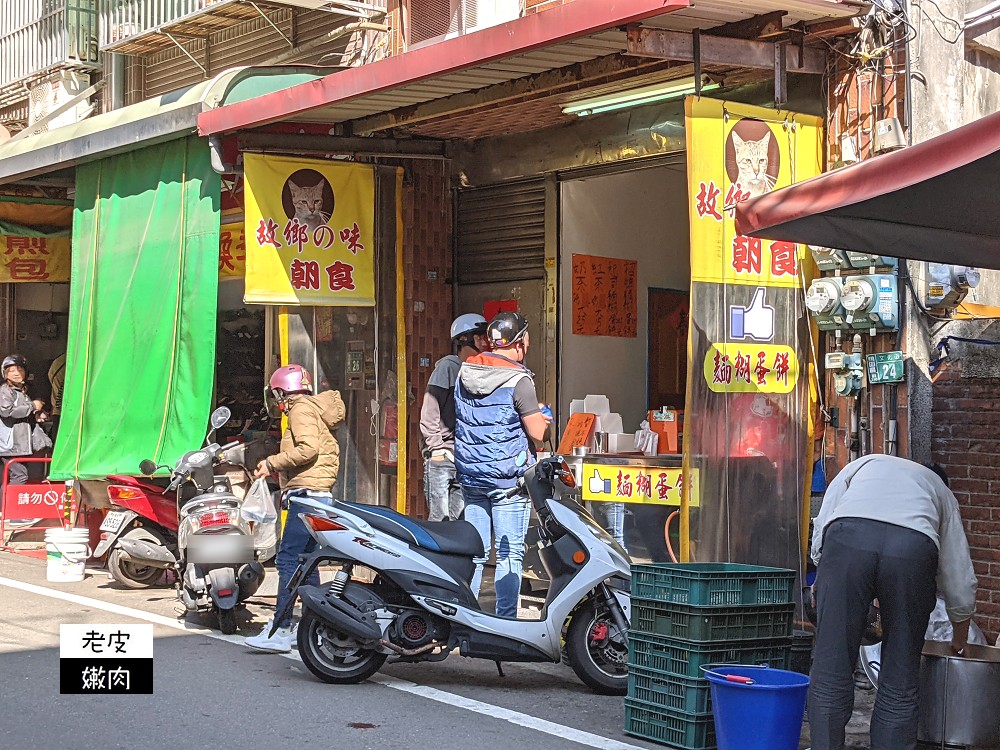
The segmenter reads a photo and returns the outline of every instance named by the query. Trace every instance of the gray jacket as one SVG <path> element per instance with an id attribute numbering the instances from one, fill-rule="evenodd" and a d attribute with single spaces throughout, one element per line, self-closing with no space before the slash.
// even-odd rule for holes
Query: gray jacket
<path id="1" fill-rule="evenodd" d="M 24 391 L 12 388 L 5 382 L 0 387 L 0 456 L 28 456 L 32 454 L 31 435 L 36 423 L 34 416 L 35 411 L 33 402 Z"/>

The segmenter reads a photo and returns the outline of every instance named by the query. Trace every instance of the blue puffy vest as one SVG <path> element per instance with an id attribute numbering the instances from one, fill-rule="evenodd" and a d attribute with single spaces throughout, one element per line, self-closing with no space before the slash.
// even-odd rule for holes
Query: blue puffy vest
<path id="1" fill-rule="evenodd" d="M 519 378 L 512 377 L 509 384 L 487 393 L 470 393 L 462 382 L 460 374 L 454 393 L 456 412 L 455 439 L 455 462 L 457 477 L 462 485 L 487 489 L 510 489 L 532 461 L 533 449 L 514 404 L 514 386 Z M 508 366 L 494 368 L 512 376 L 517 372 L 530 378 L 530 370 L 507 359 Z"/>

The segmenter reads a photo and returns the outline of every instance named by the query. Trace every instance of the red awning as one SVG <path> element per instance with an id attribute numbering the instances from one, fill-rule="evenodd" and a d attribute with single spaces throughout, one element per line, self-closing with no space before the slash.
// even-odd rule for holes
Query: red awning
<path id="1" fill-rule="evenodd" d="M 1000 194 L 1000 113 L 994 114 L 919 144 L 835 171 L 738 204 L 736 211 L 736 229 L 742 234 L 902 258 L 1000 269 L 1000 210 L 996 210 Z"/>
<path id="2" fill-rule="evenodd" d="M 368 64 L 335 73 L 315 81 L 205 112 L 199 118 L 199 131 L 202 136 L 255 127 L 277 121 L 300 118 L 310 111 L 325 108 L 327 112 L 316 112 L 320 122 L 338 122 L 385 109 L 387 102 L 378 101 L 397 91 L 431 79 L 438 81 L 450 74 L 472 70 L 496 61 L 511 60 L 511 78 L 517 78 L 518 61 L 537 51 L 689 7 L 689 0 L 576 0 L 569 4 L 530 14 L 512 21 L 436 43 Z M 550 68 L 577 61 L 569 58 L 560 63 L 560 54 L 556 49 Z M 349 113 L 351 103 L 367 99 L 365 107 Z M 342 105 L 343 112 L 330 112 L 330 105 Z"/>

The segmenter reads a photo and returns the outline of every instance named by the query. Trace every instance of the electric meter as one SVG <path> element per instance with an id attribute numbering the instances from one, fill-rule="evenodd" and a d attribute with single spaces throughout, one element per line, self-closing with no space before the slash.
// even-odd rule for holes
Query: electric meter
<path id="1" fill-rule="evenodd" d="M 833 277 L 813 280 L 805 293 L 805 304 L 807 308 L 814 316 L 819 330 L 835 330 L 839 328 L 848 328 L 845 311 L 841 304 L 842 286 L 843 282 L 840 278 Z"/>
<path id="2" fill-rule="evenodd" d="M 841 303 L 847 312 L 847 319 L 850 327 L 861 330 L 865 329 L 896 330 L 898 326 L 898 296 L 896 278 L 891 275 L 862 275 L 852 277 L 844 281 Z"/>
<path id="3" fill-rule="evenodd" d="M 973 267 L 934 263 L 925 263 L 925 280 L 924 303 L 927 308 L 950 314 L 965 298 L 969 290 L 978 287 L 981 277 L 979 270 Z"/>
<path id="4" fill-rule="evenodd" d="M 823 247 L 819 246 L 809 245 L 809 248 L 819 270 L 824 271 L 833 271 L 845 269 L 850 267 L 850 263 L 846 254 L 843 250 Z"/>
<path id="5" fill-rule="evenodd" d="M 847 251 L 846 255 L 849 263 L 852 268 L 861 269 L 867 269 L 873 266 L 895 268 L 898 264 L 897 259 L 891 257 L 851 251 Z"/>

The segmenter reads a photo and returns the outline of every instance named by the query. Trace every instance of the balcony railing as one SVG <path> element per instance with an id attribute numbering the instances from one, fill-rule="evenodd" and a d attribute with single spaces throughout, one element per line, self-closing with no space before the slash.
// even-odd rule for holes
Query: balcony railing
<path id="1" fill-rule="evenodd" d="M 0 15 L 0 103 L 7 101 L 14 92 L 23 97 L 20 84 L 54 69 L 94 69 L 99 67 L 98 0 L 3 0 L 3 11 Z"/>

